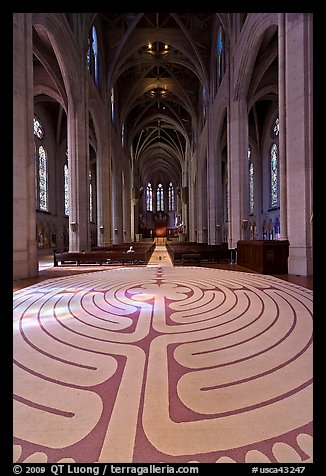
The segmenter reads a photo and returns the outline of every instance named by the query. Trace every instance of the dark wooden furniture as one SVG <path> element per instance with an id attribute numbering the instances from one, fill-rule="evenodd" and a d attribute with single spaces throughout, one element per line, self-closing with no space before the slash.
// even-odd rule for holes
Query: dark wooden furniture
<path id="1" fill-rule="evenodd" d="M 258 272 L 262 274 L 288 274 L 288 269 L 289 244 L 288 240 L 253 240 L 247 241 L 241 240 L 237 242 L 237 264 L 244 267 Z"/>
<path id="2" fill-rule="evenodd" d="M 169 254 L 169 255 L 174 267 L 179 264 L 183 264 L 185 259 L 186 259 L 186 255 L 199 255 L 199 259 L 202 264 L 206 262 L 207 263 L 230 262 L 231 256 L 231 251 L 228 249 L 227 244 L 215 245 L 209 245 L 204 243 L 188 242 L 183 242 L 181 243 L 167 243 L 166 248 Z"/>
<path id="3" fill-rule="evenodd" d="M 200 264 L 201 260 L 201 255 L 198 253 L 183 253 L 182 256 L 182 263 L 183 265 L 188 263 L 189 264 Z"/>
<path id="4" fill-rule="evenodd" d="M 126 244 L 109 247 L 96 248 L 91 251 L 81 252 L 70 252 L 54 253 L 54 266 L 58 266 L 59 264 L 72 263 L 76 263 L 77 265 L 84 264 L 112 264 L 119 263 L 123 265 L 126 263 L 137 264 L 147 264 L 151 256 L 155 246 L 154 243 L 150 243 L 145 246 L 137 246 L 133 244 L 134 252 L 126 252 L 129 250 L 130 244 Z"/>

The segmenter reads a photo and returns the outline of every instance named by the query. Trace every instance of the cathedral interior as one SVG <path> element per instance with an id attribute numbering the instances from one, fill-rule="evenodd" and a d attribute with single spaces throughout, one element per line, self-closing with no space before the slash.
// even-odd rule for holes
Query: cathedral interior
<path id="1" fill-rule="evenodd" d="M 312 13 L 37 13 L 13 13 L 13 267 L 14 295 L 14 461 L 20 463 L 148 462 L 175 463 L 312 463 L 312 314 L 313 238 Z"/>

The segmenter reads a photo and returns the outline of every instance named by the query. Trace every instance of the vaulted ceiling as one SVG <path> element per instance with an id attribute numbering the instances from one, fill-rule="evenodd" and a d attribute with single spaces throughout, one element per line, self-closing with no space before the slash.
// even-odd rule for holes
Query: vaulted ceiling
<path id="1" fill-rule="evenodd" d="M 117 114 L 115 124 L 118 135 L 123 127 L 126 140 L 126 150 L 134 171 L 139 176 L 140 184 L 149 180 L 166 182 L 171 180 L 181 186 L 181 173 L 187 154 L 190 150 L 194 132 L 199 133 L 202 126 L 203 100 L 208 102 L 209 80 L 213 45 L 216 39 L 218 26 L 222 25 L 225 32 L 230 31 L 232 13 L 165 13 L 161 12 L 127 13 L 102 12 L 98 13 L 66 13 L 65 15 L 74 33 L 82 55 L 87 47 L 85 35 L 95 25 L 98 31 L 102 77 L 105 81 L 106 95 L 109 101 L 113 88 Z M 61 104 L 61 108 L 67 110 L 67 99 L 63 81 L 48 34 L 37 21 L 33 31 L 34 56 L 34 74 L 37 84 L 53 84 L 51 91 L 57 90 L 56 96 L 50 96 Z"/>
<path id="2" fill-rule="evenodd" d="M 107 84 L 109 94 L 113 86 L 120 113 L 120 127 L 124 124 L 134 165 L 144 182 L 156 176 L 158 180 L 170 180 L 179 181 L 187 147 L 191 143 L 193 131 L 198 127 L 199 98 L 203 96 L 203 90 L 208 91 L 208 74 L 210 63 L 213 30 L 216 23 L 216 13 L 154 13 L 98 13 L 98 19 L 104 32 L 106 54 L 108 59 Z"/>

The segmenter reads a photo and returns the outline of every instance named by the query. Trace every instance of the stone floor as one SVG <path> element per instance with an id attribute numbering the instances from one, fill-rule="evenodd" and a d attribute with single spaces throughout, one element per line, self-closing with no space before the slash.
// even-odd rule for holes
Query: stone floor
<path id="1" fill-rule="evenodd" d="M 312 463 L 312 290 L 275 277 L 233 270 L 202 267 L 174 267 L 156 263 L 165 262 L 162 254 L 155 255 L 150 266 L 109 268 L 94 266 L 86 273 L 79 270 L 56 278 L 52 268 L 52 277 L 14 292 L 14 325 L 13 342 L 14 364 L 14 461 L 20 463 L 92 463 L 96 462 L 127 463 L 268 463 Z"/>

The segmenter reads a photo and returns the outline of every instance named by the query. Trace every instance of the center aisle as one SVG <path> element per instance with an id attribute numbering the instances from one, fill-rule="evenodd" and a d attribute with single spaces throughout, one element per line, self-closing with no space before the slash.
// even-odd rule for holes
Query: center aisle
<path id="1" fill-rule="evenodd" d="M 173 267 L 171 260 L 168 253 L 166 249 L 166 245 L 164 244 L 157 244 L 156 243 L 155 248 L 149 261 L 147 265 L 147 267 L 155 267 L 159 266 L 168 267 Z"/>

